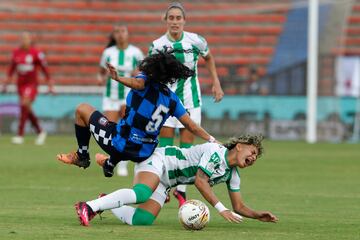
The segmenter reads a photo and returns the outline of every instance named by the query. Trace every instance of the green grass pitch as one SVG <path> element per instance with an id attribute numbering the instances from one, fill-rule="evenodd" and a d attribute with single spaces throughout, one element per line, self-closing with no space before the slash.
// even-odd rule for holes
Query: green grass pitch
<path id="1" fill-rule="evenodd" d="M 177 203 L 174 199 L 164 207 L 152 227 L 132 227 L 121 223 L 109 212 L 104 212 L 102 221 L 98 216 L 93 220 L 90 227 L 83 227 L 79 225 L 73 206 L 76 201 L 93 199 L 101 192 L 107 193 L 117 189 L 131 186 L 131 178 L 114 177 L 110 179 L 103 178 L 101 169 L 93 162 L 89 169 L 85 170 L 72 166 L 64 165 L 55 160 L 55 154 L 75 149 L 75 139 L 71 136 L 50 136 L 45 146 L 34 146 L 32 137 L 27 137 L 25 145 L 17 146 L 10 144 L 10 136 L 0 136 L 0 239 L 107 239 L 162 239 L 205 239 L 209 240 L 230 239 L 287 239 L 327 239 L 360 239 L 360 144 L 328 144 L 322 143 L 310 145 L 300 142 L 277 142 L 265 141 L 265 155 L 253 166 L 240 171 L 242 196 L 247 204 L 254 209 L 269 210 L 278 216 L 280 220 L 277 224 L 263 223 L 249 218 L 240 224 L 227 223 L 219 216 L 214 208 L 210 207 L 211 217 L 209 225 L 202 231 L 192 232 L 182 229 L 177 218 Z M 225 185 L 215 186 L 215 191 L 225 205 L 230 207 Z M 187 192 L 190 198 L 204 200 L 192 185 Z M 91 148 L 92 157 L 98 149 L 92 141 Z"/>

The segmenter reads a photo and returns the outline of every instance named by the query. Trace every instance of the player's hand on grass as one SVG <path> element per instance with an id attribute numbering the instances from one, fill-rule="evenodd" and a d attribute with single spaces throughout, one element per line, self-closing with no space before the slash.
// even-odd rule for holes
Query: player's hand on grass
<path id="1" fill-rule="evenodd" d="M 106 65 L 110 75 L 112 79 L 117 80 L 118 78 L 118 73 L 115 67 L 109 63 L 107 61 Z"/>
<path id="2" fill-rule="evenodd" d="M 260 212 L 258 213 L 259 215 L 257 219 L 264 222 L 271 222 L 276 223 L 278 220 L 278 218 L 270 212 Z"/>
<path id="3" fill-rule="evenodd" d="M 243 218 L 243 217 L 238 214 L 235 213 L 230 210 L 223 210 L 225 211 L 220 212 L 220 214 L 223 218 L 229 222 L 235 223 L 239 223 L 242 222 Z"/>

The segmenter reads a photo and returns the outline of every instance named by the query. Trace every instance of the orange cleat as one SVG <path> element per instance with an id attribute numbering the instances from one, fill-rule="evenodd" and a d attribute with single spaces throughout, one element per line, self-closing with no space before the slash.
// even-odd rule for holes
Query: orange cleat
<path id="1" fill-rule="evenodd" d="M 76 152 L 71 152 L 67 154 L 58 154 L 57 157 L 58 160 L 66 164 L 70 164 L 75 165 L 81 168 L 81 167 L 85 169 L 90 166 L 90 158 L 87 156 L 82 157 Z"/>
<path id="2" fill-rule="evenodd" d="M 114 173 L 114 171 L 115 165 L 114 165 L 109 161 L 108 161 L 110 157 L 104 154 L 98 153 L 95 156 L 96 161 L 98 165 L 100 165 L 103 169 L 103 173 L 105 177 L 112 177 Z"/>
<path id="3" fill-rule="evenodd" d="M 106 154 L 96 153 L 95 158 L 98 165 L 102 167 L 105 163 L 106 160 L 109 159 L 109 156 L 105 155 Z"/>

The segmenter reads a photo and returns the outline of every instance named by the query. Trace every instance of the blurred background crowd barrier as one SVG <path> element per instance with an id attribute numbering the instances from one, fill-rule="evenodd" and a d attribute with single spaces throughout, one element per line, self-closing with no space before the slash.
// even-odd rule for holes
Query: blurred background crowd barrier
<path id="1" fill-rule="evenodd" d="M 182 1 L 187 11 L 187 24 L 184 30 L 199 33 L 205 37 L 216 60 L 217 70 L 226 96 L 221 103 L 213 103 L 211 95 L 211 82 L 203 61 L 200 61 L 199 74 L 203 97 L 203 126 L 216 136 L 231 136 L 241 132 L 253 132 L 262 133 L 269 138 L 279 140 L 296 140 L 305 139 L 307 56 L 308 14 L 308 1 L 294 0 L 228 0 L 220 1 L 204 0 Z M 129 26 L 130 42 L 139 47 L 146 53 L 151 42 L 167 30 L 161 18 L 168 5 L 168 1 L 152 0 L 126 1 L 96 0 L 55 0 L 13 0 L 0 2 L 0 79 L 5 79 L 11 52 L 18 44 L 17 40 L 21 32 L 29 31 L 35 34 L 36 46 L 46 53 L 52 78 L 56 85 L 57 96 L 40 95 L 33 107 L 49 133 L 62 133 L 73 132 L 72 124 L 76 105 L 82 102 L 88 102 L 101 110 L 102 87 L 96 86 L 96 77 L 99 67 L 100 55 L 105 47 L 114 24 L 123 22 Z M 317 117 L 318 139 L 328 141 L 358 141 L 359 137 L 360 53 L 360 1 L 350 0 L 319 1 L 319 39 L 318 110 Z M 18 110 L 16 94 L 12 93 L 0 95 L 0 133 L 7 133 L 16 131 Z"/>

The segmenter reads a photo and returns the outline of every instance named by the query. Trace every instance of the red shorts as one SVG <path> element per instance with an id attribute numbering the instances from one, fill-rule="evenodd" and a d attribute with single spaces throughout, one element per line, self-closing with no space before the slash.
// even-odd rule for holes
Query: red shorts
<path id="1" fill-rule="evenodd" d="M 34 101 L 37 95 L 37 88 L 36 86 L 26 85 L 21 85 L 23 86 L 18 86 L 18 93 L 21 98 L 27 98 L 31 100 L 32 101 Z"/>

